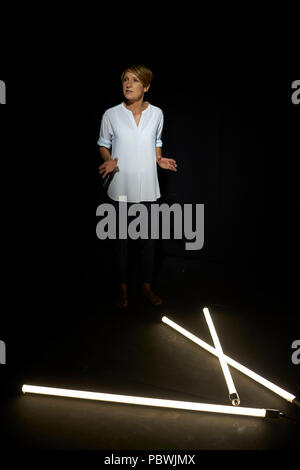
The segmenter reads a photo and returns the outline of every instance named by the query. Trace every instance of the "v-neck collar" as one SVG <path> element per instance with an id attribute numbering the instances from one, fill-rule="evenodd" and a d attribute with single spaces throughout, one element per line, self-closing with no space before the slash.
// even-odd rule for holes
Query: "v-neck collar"
<path id="1" fill-rule="evenodd" d="M 126 107 L 124 102 L 121 104 L 124 110 L 128 113 L 129 113 L 130 117 L 133 122 L 136 129 L 138 129 L 141 127 L 141 123 L 143 118 L 144 113 L 148 111 L 150 107 L 151 106 L 149 102 L 144 102 L 148 104 L 147 108 L 142 111 L 139 123 L 137 126 L 137 124 L 133 114 L 131 110 L 130 110 Z"/>

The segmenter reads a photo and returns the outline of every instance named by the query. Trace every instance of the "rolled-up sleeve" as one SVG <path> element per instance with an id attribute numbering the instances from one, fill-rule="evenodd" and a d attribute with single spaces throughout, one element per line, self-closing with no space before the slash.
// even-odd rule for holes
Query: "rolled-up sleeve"
<path id="1" fill-rule="evenodd" d="M 157 129 L 156 140 L 156 147 L 162 147 L 163 145 L 163 143 L 161 139 L 163 129 L 164 121 L 164 116 L 162 110 L 161 113 Z"/>
<path id="2" fill-rule="evenodd" d="M 111 124 L 108 116 L 105 112 L 102 117 L 100 129 L 100 133 L 99 137 L 98 142 L 97 142 L 99 146 L 103 146 L 109 149 L 111 148 L 112 144 L 113 133 Z"/>

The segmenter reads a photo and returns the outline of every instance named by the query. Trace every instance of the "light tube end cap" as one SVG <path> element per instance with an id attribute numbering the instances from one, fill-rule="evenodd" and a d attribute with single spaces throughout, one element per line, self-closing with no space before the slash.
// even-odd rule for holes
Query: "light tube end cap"
<path id="1" fill-rule="evenodd" d="M 278 411 L 280 410 L 272 409 L 266 409 L 266 416 L 264 417 L 269 418 L 281 418 L 279 417 L 283 416 L 282 412 Z"/>
<path id="2" fill-rule="evenodd" d="M 233 406 L 239 406 L 240 404 L 240 399 L 237 393 L 233 393 L 229 395 L 229 397 L 231 401 Z"/>
<path id="3" fill-rule="evenodd" d="M 300 408 L 300 400 L 295 399 L 291 402 L 297 407 Z"/>

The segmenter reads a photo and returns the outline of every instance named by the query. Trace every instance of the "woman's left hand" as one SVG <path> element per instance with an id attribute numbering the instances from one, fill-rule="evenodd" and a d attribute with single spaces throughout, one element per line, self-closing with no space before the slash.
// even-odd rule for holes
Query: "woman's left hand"
<path id="1" fill-rule="evenodd" d="M 158 165 L 163 169 L 171 170 L 172 171 L 177 172 L 177 164 L 175 160 L 174 159 L 166 158 L 162 158 L 158 161 Z"/>

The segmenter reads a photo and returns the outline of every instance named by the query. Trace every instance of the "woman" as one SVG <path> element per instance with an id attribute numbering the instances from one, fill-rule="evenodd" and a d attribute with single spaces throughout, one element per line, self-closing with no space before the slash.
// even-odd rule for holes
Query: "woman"
<path id="1" fill-rule="evenodd" d="M 132 65 L 124 70 L 121 77 L 124 99 L 122 103 L 105 111 L 102 118 L 98 143 L 101 157 L 105 162 L 99 166 L 99 172 L 104 180 L 110 174 L 110 182 L 106 192 L 117 210 L 117 221 L 120 198 L 126 196 L 128 205 L 135 203 L 142 203 L 147 207 L 150 224 L 151 204 L 161 197 L 157 173 L 157 163 L 161 168 L 177 172 L 177 165 L 175 160 L 162 157 L 162 145 L 161 136 L 163 128 L 163 114 L 161 109 L 144 101 L 144 94 L 149 90 L 153 75 L 151 70 L 143 65 Z M 153 305 L 158 305 L 162 304 L 162 299 L 152 291 L 151 284 L 153 274 L 154 252 L 154 240 L 149 239 L 144 240 L 140 239 L 140 252 L 142 292 Z M 119 290 L 119 297 L 118 305 L 126 308 L 128 304 L 127 293 L 127 275 L 128 241 L 118 239 L 116 256 Z"/>

